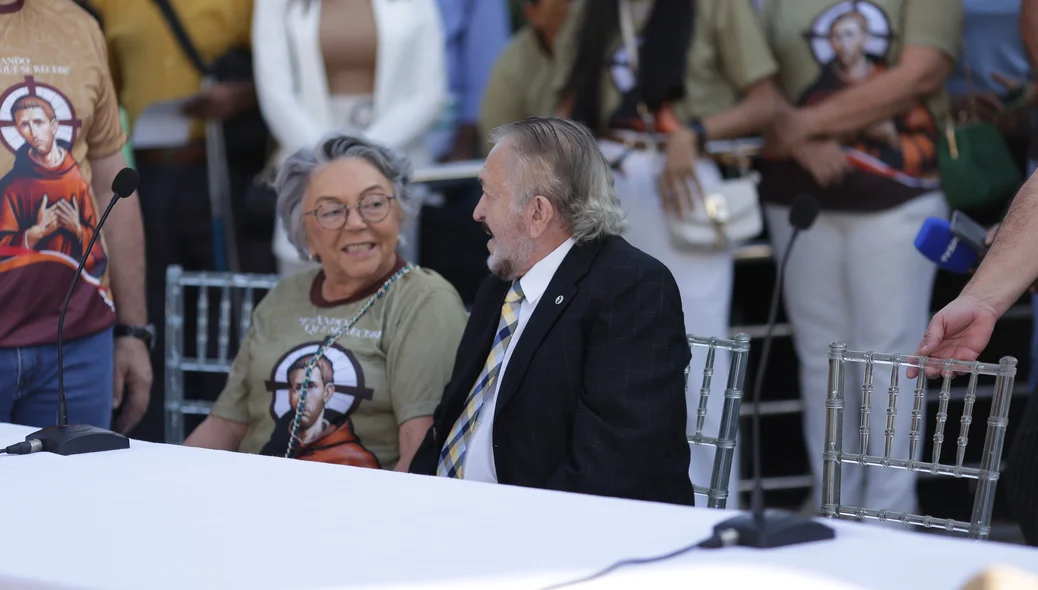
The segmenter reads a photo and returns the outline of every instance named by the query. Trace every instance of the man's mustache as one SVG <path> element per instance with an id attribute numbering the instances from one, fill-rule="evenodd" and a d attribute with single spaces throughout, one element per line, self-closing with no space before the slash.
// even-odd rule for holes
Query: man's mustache
<path id="1" fill-rule="evenodd" d="M 489 236 L 493 237 L 493 233 L 489 227 L 486 223 L 481 221 L 480 224 L 483 229 Z"/>

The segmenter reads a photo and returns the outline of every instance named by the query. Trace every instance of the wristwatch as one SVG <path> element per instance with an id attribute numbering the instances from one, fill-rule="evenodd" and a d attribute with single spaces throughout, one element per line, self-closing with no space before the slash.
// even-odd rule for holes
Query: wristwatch
<path id="1" fill-rule="evenodd" d="M 687 127 L 696 134 L 698 143 L 697 147 L 701 152 L 705 151 L 705 148 L 707 140 L 707 133 L 705 127 L 700 119 L 694 118 L 687 122 Z"/>
<path id="2" fill-rule="evenodd" d="M 140 326 L 117 324 L 114 328 L 113 333 L 114 337 L 132 337 L 137 338 L 143 341 L 149 350 L 154 349 L 155 333 L 154 325 L 150 324 Z"/>

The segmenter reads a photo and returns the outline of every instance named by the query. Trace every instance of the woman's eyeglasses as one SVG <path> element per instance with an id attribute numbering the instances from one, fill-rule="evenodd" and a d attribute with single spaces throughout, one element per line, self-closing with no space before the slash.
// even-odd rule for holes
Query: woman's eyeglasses
<path id="1" fill-rule="evenodd" d="M 363 220 L 369 223 L 376 223 L 382 221 L 388 216 L 391 206 L 390 201 L 396 197 L 382 194 L 372 193 L 362 198 L 358 205 L 352 207 L 338 202 L 324 202 L 312 210 L 304 212 L 308 215 L 314 215 L 319 225 L 324 229 L 333 230 L 342 228 L 346 223 L 350 209 L 356 209 Z"/>

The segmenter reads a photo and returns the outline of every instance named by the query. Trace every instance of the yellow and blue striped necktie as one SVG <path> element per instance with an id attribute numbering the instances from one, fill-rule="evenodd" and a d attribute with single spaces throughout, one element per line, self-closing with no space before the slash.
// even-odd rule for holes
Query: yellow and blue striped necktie
<path id="1" fill-rule="evenodd" d="M 451 430 L 441 451 L 436 475 L 462 479 L 467 443 L 476 426 L 483 403 L 486 397 L 493 389 L 499 375 L 505 354 L 512 336 L 518 324 L 520 308 L 524 295 L 517 279 L 506 296 L 501 312 L 501 316 L 492 348 L 481 373 L 468 397 L 463 411 Z"/>

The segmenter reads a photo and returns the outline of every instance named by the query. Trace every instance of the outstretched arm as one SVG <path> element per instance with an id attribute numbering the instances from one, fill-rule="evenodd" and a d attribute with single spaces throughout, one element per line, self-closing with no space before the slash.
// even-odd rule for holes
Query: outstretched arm
<path id="1" fill-rule="evenodd" d="M 970 361 L 976 359 L 988 344 L 996 322 L 1038 278 L 1038 232 L 1033 231 L 1038 225 L 1038 177 L 1032 175 L 1018 193 L 989 250 L 974 275 L 958 297 L 935 315 L 929 325 L 918 350 L 919 355 Z M 909 378 L 914 377 L 915 371 L 910 371 Z"/>

